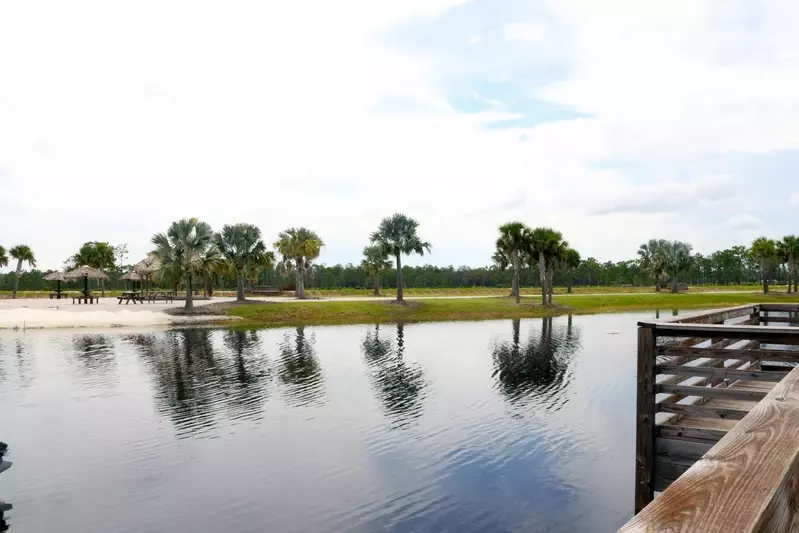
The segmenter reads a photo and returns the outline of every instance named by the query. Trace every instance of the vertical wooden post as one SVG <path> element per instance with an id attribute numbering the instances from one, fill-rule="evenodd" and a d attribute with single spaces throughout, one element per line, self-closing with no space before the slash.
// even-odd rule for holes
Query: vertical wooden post
<path id="1" fill-rule="evenodd" d="M 653 325 L 639 325 L 638 334 L 637 375 L 636 451 L 635 514 L 639 512 L 654 499 L 653 483 L 654 471 L 655 414 L 655 351 L 656 337 Z"/>

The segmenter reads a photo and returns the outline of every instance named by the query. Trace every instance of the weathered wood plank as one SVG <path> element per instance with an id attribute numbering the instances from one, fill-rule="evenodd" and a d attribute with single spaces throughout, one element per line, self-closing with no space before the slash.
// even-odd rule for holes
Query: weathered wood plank
<path id="1" fill-rule="evenodd" d="M 720 324 L 727 320 L 741 316 L 753 314 L 758 312 L 758 306 L 754 304 L 747 304 L 728 308 L 724 308 L 708 312 L 703 312 L 661 321 L 665 323 L 699 324 Z"/>
<path id="2" fill-rule="evenodd" d="M 799 321 L 796 317 L 789 317 L 769 315 L 768 320 L 769 323 L 798 323 Z"/>
<path id="3" fill-rule="evenodd" d="M 655 453 L 657 457 L 681 458 L 696 461 L 711 449 L 714 443 L 700 442 L 688 439 L 673 439 L 660 437 L 655 439 Z"/>
<path id="4" fill-rule="evenodd" d="M 705 405 L 685 404 L 663 403 L 657 403 L 656 407 L 659 412 L 675 413 L 693 416 L 707 417 L 736 420 L 740 420 L 744 418 L 749 411 L 744 409 L 718 407 Z"/>
<path id="5" fill-rule="evenodd" d="M 765 381 L 779 382 L 787 375 L 788 371 L 770 371 L 748 370 L 740 370 L 724 368 L 712 368 L 701 366 L 675 365 L 656 365 L 656 373 L 660 374 L 679 375 L 702 376 L 726 379 Z"/>
<path id="6" fill-rule="evenodd" d="M 688 347 L 676 347 L 666 348 L 658 347 L 657 354 L 661 356 L 679 357 L 725 359 L 740 359 L 748 361 L 764 361 L 795 362 L 799 363 L 799 350 L 755 349 L 740 349 Z"/>
<path id="7" fill-rule="evenodd" d="M 792 312 L 799 312 L 799 304 L 795 303 L 772 303 L 768 302 L 759 304 L 760 309 L 765 311 Z"/>
<path id="8" fill-rule="evenodd" d="M 685 396 L 699 396 L 709 398 L 717 398 L 747 400 L 760 400 L 766 396 L 767 392 L 762 390 L 754 390 L 742 388 L 730 388 L 684 385 L 671 385 L 669 384 L 661 385 L 656 385 L 656 393 L 673 393 Z"/>
<path id="9" fill-rule="evenodd" d="M 652 327 L 640 327 L 638 331 L 637 374 L 636 457 L 636 482 L 634 507 L 636 513 L 651 502 L 654 497 L 654 491 L 652 483 L 654 467 L 655 412 L 655 396 L 654 392 L 655 380 L 655 353 L 656 337 Z"/>
<path id="10" fill-rule="evenodd" d="M 650 505 L 619 530 L 623 533 L 664 533 L 686 532 L 721 533 L 780 533 L 797 531 L 797 502 L 799 498 L 799 387 L 799 368 L 796 368 L 730 432 L 700 460 L 674 482 Z"/>
<path id="11" fill-rule="evenodd" d="M 756 340 L 767 343 L 793 345 L 799 344 L 799 328 L 725 325 L 688 324 L 674 323 L 654 323 L 658 335 L 680 337 L 692 336 L 699 337 L 713 337 L 735 339 L 747 339 Z"/>
<path id="12" fill-rule="evenodd" d="M 700 428 L 690 427 L 683 425 L 684 418 L 675 425 L 670 424 L 657 426 L 656 436 L 667 438 L 682 437 L 690 439 L 694 439 L 699 441 L 716 442 L 722 438 L 729 431 L 726 429 Z"/>

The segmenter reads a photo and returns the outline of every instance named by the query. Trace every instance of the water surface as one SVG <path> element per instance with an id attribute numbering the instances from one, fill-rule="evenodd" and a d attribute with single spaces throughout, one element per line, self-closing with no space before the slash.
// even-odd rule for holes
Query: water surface
<path id="1" fill-rule="evenodd" d="M 566 318 L 371 326 L 313 327 L 246 331 L 190 329 L 150 333 L 35 331 L 0 334 L 0 439 L 10 443 L 14 467 L 0 477 L 0 498 L 15 506 L 3 519 L 13 533 L 204 532 L 536 532 L 613 531 L 628 519 L 632 511 L 634 463 L 635 325 L 640 313 Z"/>

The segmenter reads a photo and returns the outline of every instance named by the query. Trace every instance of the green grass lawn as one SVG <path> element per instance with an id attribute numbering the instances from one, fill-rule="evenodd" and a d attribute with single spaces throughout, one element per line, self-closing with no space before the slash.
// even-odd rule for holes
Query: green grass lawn
<path id="1" fill-rule="evenodd" d="M 402 306 L 383 301 L 372 301 L 292 302 L 248 305 L 230 309 L 229 314 L 243 318 L 243 324 L 282 326 L 302 324 L 334 324 L 472 320 L 499 318 L 538 317 L 560 315 L 569 313 L 582 314 L 663 309 L 661 310 L 722 307 L 766 301 L 799 302 L 799 295 L 772 294 L 767 296 L 760 294 L 715 294 L 711 293 L 677 294 L 662 293 L 658 294 L 637 294 L 554 297 L 555 307 L 542 307 L 534 297 L 524 298 L 519 306 L 509 297 L 414 301 Z"/>

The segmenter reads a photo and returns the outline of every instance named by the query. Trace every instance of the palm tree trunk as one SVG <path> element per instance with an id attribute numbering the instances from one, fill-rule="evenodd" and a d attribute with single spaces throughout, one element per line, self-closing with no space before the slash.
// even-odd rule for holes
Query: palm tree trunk
<path id="1" fill-rule="evenodd" d="M 790 255 L 788 263 L 788 287 L 787 291 L 790 295 L 792 287 L 792 282 L 795 283 L 796 265 L 796 261 L 793 255 Z"/>
<path id="2" fill-rule="evenodd" d="M 672 278 L 672 288 L 671 292 L 673 293 L 677 293 L 678 292 L 677 279 L 677 274 L 676 269 L 673 273 Z"/>
<path id="3" fill-rule="evenodd" d="M 184 309 L 187 310 L 193 310 L 193 305 L 192 282 L 192 276 L 190 272 L 187 277 L 187 281 L 186 298 Z"/>
<path id="4" fill-rule="evenodd" d="M 304 286 L 304 281 L 302 272 L 300 267 L 295 268 L 295 296 L 299 299 L 305 299 Z"/>
<path id="5" fill-rule="evenodd" d="M 768 281 L 768 275 L 766 269 L 766 262 L 764 258 L 762 261 L 761 259 L 761 267 L 763 284 L 763 288 L 764 294 L 768 294 L 769 290 Z"/>
<path id="6" fill-rule="evenodd" d="M 554 265 L 550 263 L 547 267 L 547 303 L 551 305 L 552 303 L 552 298 L 554 290 Z"/>
<path id="7" fill-rule="evenodd" d="M 520 302 L 519 272 L 520 268 L 519 261 L 518 252 L 514 251 L 512 255 L 513 269 L 513 276 L 512 283 L 511 296 L 515 296 L 516 303 L 519 304 Z"/>
<path id="8" fill-rule="evenodd" d="M 244 268 L 237 268 L 237 301 L 245 301 L 244 282 Z"/>
<path id="9" fill-rule="evenodd" d="M 398 302 L 404 302 L 404 295 L 402 275 L 401 256 L 400 254 L 396 254 L 397 274 L 397 293 L 396 300 Z"/>
<path id="10" fill-rule="evenodd" d="M 572 293 L 573 279 L 573 273 L 570 269 L 568 272 L 568 278 L 567 293 L 570 294 Z"/>
<path id="11" fill-rule="evenodd" d="M 545 257 L 543 252 L 539 252 L 538 262 L 539 268 L 539 274 L 541 287 L 542 301 L 542 305 L 547 305 L 547 285 L 546 266 L 546 262 Z"/>
<path id="12" fill-rule="evenodd" d="M 380 296 L 380 284 L 379 271 L 375 271 L 375 272 L 374 296 Z"/>
<path id="13" fill-rule="evenodd" d="M 15 274 L 15 278 L 13 291 L 12 298 L 16 300 L 18 290 L 19 282 L 22 266 L 22 259 L 19 259 L 18 262 Z"/>

